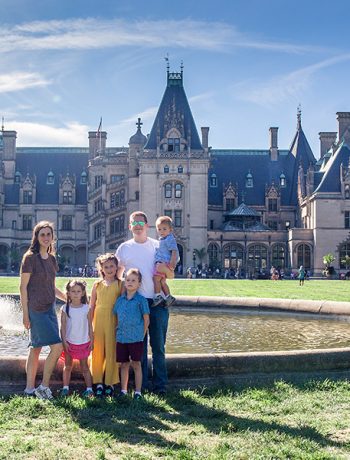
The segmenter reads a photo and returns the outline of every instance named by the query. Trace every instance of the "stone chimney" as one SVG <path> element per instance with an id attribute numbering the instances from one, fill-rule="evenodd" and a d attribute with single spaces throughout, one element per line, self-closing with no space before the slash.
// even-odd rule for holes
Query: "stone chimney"
<path id="1" fill-rule="evenodd" d="M 341 143 L 343 139 L 344 139 L 346 143 L 349 143 L 350 139 L 350 112 L 337 112 L 336 115 L 337 115 L 338 125 L 338 139 Z"/>
<path id="2" fill-rule="evenodd" d="M 209 127 L 201 127 L 202 139 L 202 145 L 205 150 L 209 149 L 208 148 L 208 139 Z"/>
<path id="3" fill-rule="evenodd" d="M 106 147 L 107 132 L 105 131 L 91 131 L 88 133 L 89 143 L 89 158 L 95 158 L 95 157 L 104 155 L 104 154 Z"/>
<path id="4" fill-rule="evenodd" d="M 319 132 L 320 146 L 320 159 L 321 157 L 322 159 L 325 154 L 336 141 L 337 137 L 337 132 Z"/>
<path id="5" fill-rule="evenodd" d="M 270 136 L 270 153 L 271 161 L 277 161 L 278 159 L 278 127 L 271 127 L 269 128 Z"/>

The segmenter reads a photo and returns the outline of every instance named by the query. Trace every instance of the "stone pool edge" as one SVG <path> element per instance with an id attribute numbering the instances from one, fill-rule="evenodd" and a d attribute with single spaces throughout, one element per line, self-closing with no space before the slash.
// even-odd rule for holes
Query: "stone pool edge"
<path id="1" fill-rule="evenodd" d="M 253 352 L 210 354 L 176 354 L 167 356 L 167 363 L 170 388 L 184 388 L 230 384 L 255 385 L 281 379 L 292 382 L 315 378 L 350 378 L 350 348 L 300 350 L 268 352 Z M 277 299 L 210 297 L 200 296 L 196 297 L 178 296 L 176 306 L 203 309 L 207 308 L 230 309 L 244 309 L 256 311 L 277 311 L 281 312 L 322 314 L 340 316 L 350 316 L 350 302 L 317 301 L 286 299 Z M 15 385 L 23 387 L 25 380 L 25 357 L 0 357 L 0 394 L 20 391 Z M 54 372 L 52 380 L 55 387 L 61 382 L 62 374 L 62 364 L 60 361 Z M 71 379 L 79 384 L 83 381 L 76 362 Z M 38 376 L 42 372 L 43 358 L 40 362 Z M 8 293 L 7 296 L 17 297 Z"/>

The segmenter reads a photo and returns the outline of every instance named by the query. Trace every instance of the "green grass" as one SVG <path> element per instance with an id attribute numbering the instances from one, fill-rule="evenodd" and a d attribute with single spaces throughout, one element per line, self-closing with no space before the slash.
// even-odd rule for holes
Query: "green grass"
<path id="1" fill-rule="evenodd" d="M 350 301 L 350 281 L 326 280 L 314 280 L 306 281 L 304 286 L 299 286 L 298 281 L 282 281 L 260 280 L 253 281 L 247 280 L 194 279 L 176 279 L 169 281 L 169 285 L 174 295 L 202 296 L 248 297 L 271 298 L 281 298 L 294 299 L 317 300 Z M 0 293 L 19 293 L 19 277 L 0 277 Z M 62 289 L 69 278 L 57 278 L 57 285 Z M 88 284 L 88 291 L 90 292 L 94 279 L 90 278 L 86 280 Z"/>
<path id="2" fill-rule="evenodd" d="M 299 385 L 277 382 L 269 387 L 240 389 L 227 388 L 196 391 L 184 390 L 171 392 L 164 400 L 148 394 L 142 402 L 129 401 L 125 403 L 113 401 L 83 400 L 75 396 L 50 402 L 16 396 L 0 400 L 0 459 L 70 460 L 109 459 L 174 459 L 182 460 L 221 459 L 306 459 L 344 459 L 350 457 L 350 382 L 334 382 L 327 380 Z"/>

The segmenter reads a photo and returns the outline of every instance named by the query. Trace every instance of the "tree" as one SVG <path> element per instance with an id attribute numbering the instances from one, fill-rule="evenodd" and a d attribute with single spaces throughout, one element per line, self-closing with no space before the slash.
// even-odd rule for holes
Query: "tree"
<path id="1" fill-rule="evenodd" d="M 194 252 L 199 261 L 199 264 L 202 265 L 202 261 L 204 258 L 206 254 L 206 250 L 204 247 L 200 249 L 194 249 Z"/>
<path id="2" fill-rule="evenodd" d="M 324 256 L 323 257 L 323 262 L 326 266 L 326 268 L 329 268 L 336 259 L 334 255 L 331 253 L 329 253 Z"/>

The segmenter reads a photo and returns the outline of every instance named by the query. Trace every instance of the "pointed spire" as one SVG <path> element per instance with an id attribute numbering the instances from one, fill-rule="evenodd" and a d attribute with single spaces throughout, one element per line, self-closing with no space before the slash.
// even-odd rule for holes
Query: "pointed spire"
<path id="1" fill-rule="evenodd" d="M 4 116 L 2 116 L 2 122 L 1 131 L 4 132 Z"/>

